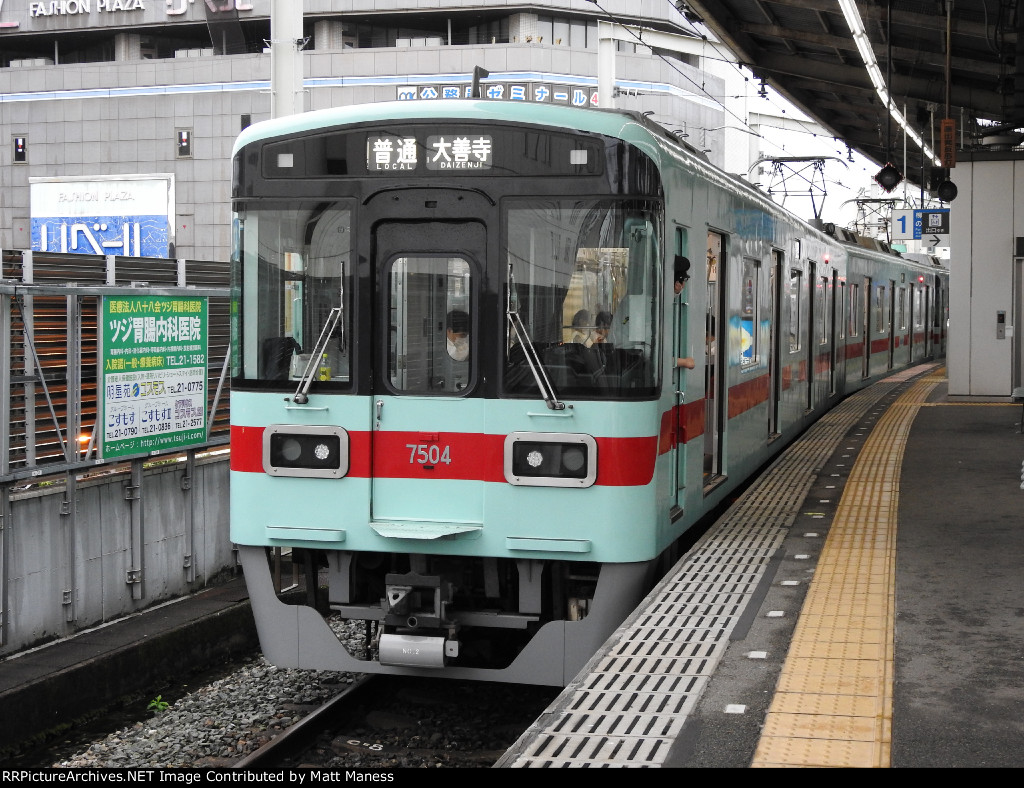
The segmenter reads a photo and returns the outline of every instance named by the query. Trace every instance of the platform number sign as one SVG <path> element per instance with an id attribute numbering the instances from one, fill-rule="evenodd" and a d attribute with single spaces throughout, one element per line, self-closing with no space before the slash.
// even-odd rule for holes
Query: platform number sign
<path id="1" fill-rule="evenodd" d="M 949 216 L 949 209 L 932 209 L 930 210 L 893 210 L 891 219 L 890 236 L 893 241 L 902 240 L 923 240 L 927 245 L 936 246 L 942 244 L 948 244 L 948 236 L 950 231 Z"/>

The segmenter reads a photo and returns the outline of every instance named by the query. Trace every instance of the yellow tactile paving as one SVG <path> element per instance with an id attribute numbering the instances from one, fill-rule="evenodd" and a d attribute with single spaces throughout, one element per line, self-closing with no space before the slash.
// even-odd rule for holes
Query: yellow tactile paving
<path id="1" fill-rule="evenodd" d="M 781 692 L 774 697 L 776 712 L 783 714 L 800 714 L 863 717 L 869 718 L 879 715 L 880 700 L 869 693 L 822 693 L 800 692 L 791 693 Z"/>
<path id="2" fill-rule="evenodd" d="M 889 746 L 887 742 L 871 742 L 844 740 L 817 740 L 788 737 L 762 737 L 762 746 L 765 758 L 755 759 L 752 768 L 790 767 L 859 767 L 887 766 L 889 762 Z"/>
<path id="3" fill-rule="evenodd" d="M 895 601 L 895 548 L 900 476 L 904 445 L 918 408 L 945 375 L 944 368 L 916 383 L 875 423 L 850 474 L 811 582 L 751 767 L 890 767 Z"/>
<path id="4" fill-rule="evenodd" d="M 817 673 L 802 673 L 790 672 L 781 676 L 776 689 L 776 693 L 794 693 L 810 695 L 818 695 L 829 692 L 839 695 L 865 696 L 874 699 L 881 696 L 881 685 L 885 677 L 876 673 L 868 676 L 852 675 L 837 673 L 833 674 Z M 787 702 L 786 711 L 793 712 L 792 708 Z"/>

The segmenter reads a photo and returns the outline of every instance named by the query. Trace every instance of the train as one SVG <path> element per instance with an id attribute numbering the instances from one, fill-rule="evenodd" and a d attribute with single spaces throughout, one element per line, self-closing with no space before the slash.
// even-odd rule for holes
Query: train
<path id="1" fill-rule="evenodd" d="M 839 227 L 797 218 L 753 186 L 713 166 L 705 155 L 640 112 L 497 100 L 390 101 L 320 110 L 252 124 L 239 135 L 233 149 L 230 534 L 242 565 L 263 655 L 280 667 L 566 686 L 683 554 L 695 528 L 812 423 L 852 392 L 897 370 L 944 357 L 948 330 L 948 269 L 934 256 L 905 254 Z M 274 568 L 283 555 L 301 572 L 295 584 L 282 583 Z"/>

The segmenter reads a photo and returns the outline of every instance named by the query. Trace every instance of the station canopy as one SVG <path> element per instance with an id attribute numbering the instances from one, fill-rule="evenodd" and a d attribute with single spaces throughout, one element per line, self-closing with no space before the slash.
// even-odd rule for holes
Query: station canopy
<path id="1" fill-rule="evenodd" d="M 910 182 L 934 188 L 945 167 L 955 163 L 956 150 L 1011 150 L 1024 139 L 1024 3 L 1009 0 L 690 0 L 675 3 L 691 22 L 704 24 L 751 72 L 846 144 L 882 167 L 891 160 Z M 891 102 L 909 127 L 933 153 L 928 157 L 909 134 L 904 149 L 904 129 L 887 108 L 879 87 L 891 96 Z M 874 60 L 873 69 L 865 65 L 865 59 Z"/>

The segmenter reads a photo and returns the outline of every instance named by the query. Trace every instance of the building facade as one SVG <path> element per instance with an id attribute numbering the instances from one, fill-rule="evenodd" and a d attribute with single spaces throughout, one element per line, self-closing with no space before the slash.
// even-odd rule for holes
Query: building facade
<path id="1" fill-rule="evenodd" d="M 278 105 L 297 112 L 376 101 L 425 100 L 449 94 L 466 95 L 476 69 L 483 69 L 482 97 L 497 100 L 597 104 L 600 26 L 615 23 L 624 32 L 615 43 L 614 105 L 646 113 L 723 164 L 723 81 L 702 68 L 701 42 L 682 13 L 665 0 L 557 0 L 534 5 L 495 0 L 389 3 L 378 0 L 305 0 L 294 30 L 280 24 L 280 8 L 294 5 L 283 0 L 7 0 L 0 4 L 0 144 L 6 148 L 0 155 L 0 248 L 226 261 L 230 251 L 230 151 L 238 132 L 248 124 L 273 117 L 282 95 L 274 58 L 293 57 L 301 71 L 293 96 Z M 673 36 L 690 37 L 689 53 L 643 45 L 644 30 L 661 44 Z"/>

